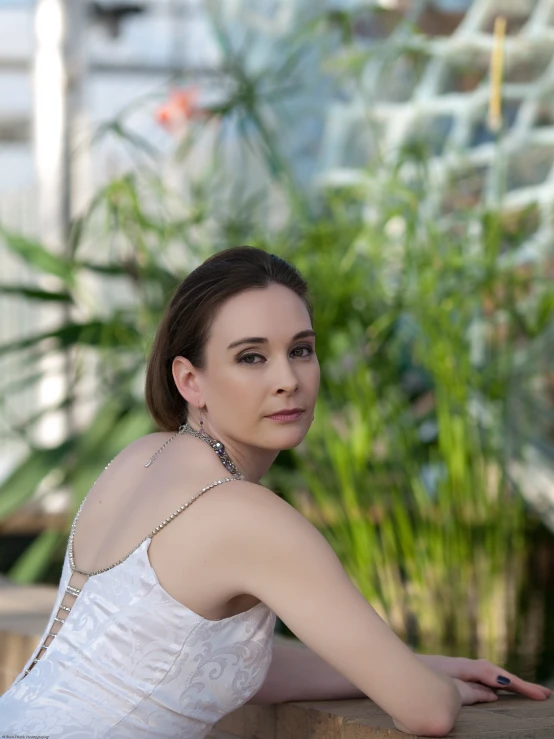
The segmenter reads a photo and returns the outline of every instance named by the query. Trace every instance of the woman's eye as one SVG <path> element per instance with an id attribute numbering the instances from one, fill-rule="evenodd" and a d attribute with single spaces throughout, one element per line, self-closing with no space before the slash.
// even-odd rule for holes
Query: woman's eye
<path id="1" fill-rule="evenodd" d="M 308 354 L 298 355 L 297 356 L 305 357 L 310 355 L 313 354 L 313 349 L 311 346 L 308 345 L 304 346 L 297 347 L 292 351 L 296 351 L 301 350 L 299 351 L 306 350 Z"/>
<path id="2" fill-rule="evenodd" d="M 251 365 L 261 363 L 254 361 L 249 361 L 253 358 L 260 357 L 261 359 L 265 359 L 262 355 L 255 353 L 250 353 L 243 355 L 238 360 L 237 362 Z M 297 347 L 291 351 L 294 352 L 306 350 L 307 354 L 296 354 L 295 356 L 298 358 L 304 358 L 311 355 L 314 351 L 312 347 L 308 345 Z"/>
<path id="3" fill-rule="evenodd" d="M 239 363 L 252 364 L 258 363 L 259 362 L 255 362 L 245 361 L 251 359 L 249 358 L 260 357 L 262 356 L 258 354 L 246 354 L 239 358 Z"/>

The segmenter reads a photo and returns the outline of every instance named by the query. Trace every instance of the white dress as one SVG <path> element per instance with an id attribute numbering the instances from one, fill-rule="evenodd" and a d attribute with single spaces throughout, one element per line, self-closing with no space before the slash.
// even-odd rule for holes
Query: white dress
<path id="1" fill-rule="evenodd" d="M 152 536 L 183 510 L 183 506 L 158 527 L 121 561 L 90 576 L 80 590 L 69 585 L 74 567 L 72 536 L 80 510 L 75 517 L 65 557 L 55 605 L 39 645 L 11 686 L 0 698 L 0 728 L 4 735 L 41 735 L 66 739 L 119 739 L 158 738 L 202 739 L 216 722 L 248 701 L 262 686 L 271 662 L 275 614 L 261 602 L 246 612 L 217 621 L 205 619 L 174 599 L 161 585 L 147 555 Z M 61 625 L 57 634 L 49 632 L 57 620 Z M 226 478 L 209 485 L 205 490 L 234 478 Z M 59 607 L 65 597 L 70 606 Z M 42 646 L 50 635 L 51 640 L 47 647 Z"/>

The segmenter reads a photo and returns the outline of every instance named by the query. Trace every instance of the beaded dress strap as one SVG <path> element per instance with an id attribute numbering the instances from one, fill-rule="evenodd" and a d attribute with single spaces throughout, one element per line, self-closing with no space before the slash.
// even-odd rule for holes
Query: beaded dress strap
<path id="1" fill-rule="evenodd" d="M 142 541 L 120 560 L 109 566 L 95 571 L 88 572 L 77 568 L 74 561 L 73 554 L 73 540 L 75 529 L 79 515 L 86 499 L 85 497 L 78 510 L 71 528 L 69 539 L 68 553 L 71 570 L 87 576 L 93 576 L 107 571 L 117 566 L 123 562 L 147 540 L 155 535 L 160 530 L 169 523 L 195 501 L 201 495 L 210 489 L 216 486 L 224 483 L 239 480 L 235 477 L 227 477 L 218 480 L 205 487 L 186 503 L 176 510 L 148 534 Z M 105 469 L 109 466 L 108 464 Z"/>
<path id="2" fill-rule="evenodd" d="M 236 468 L 225 452 L 223 445 L 207 436 L 200 433 L 200 437 L 209 442 L 217 453 L 225 467 L 235 475 L 220 479 L 205 487 L 186 503 L 179 508 L 148 534 L 135 548 L 119 561 L 105 568 L 90 572 L 79 569 L 75 566 L 73 554 L 73 541 L 75 530 L 79 515 L 88 496 L 81 502 L 71 527 L 67 553 L 72 571 L 62 599 L 69 595 L 76 599 L 82 593 L 82 588 L 71 586 L 69 582 L 75 572 L 90 577 L 107 571 L 122 563 L 148 539 L 152 537 L 196 500 L 202 494 L 213 487 L 231 481 L 244 479 L 243 475 Z M 55 622 L 64 624 L 68 617 L 75 603 L 71 606 L 60 604 L 56 612 L 58 614 L 62 611 L 66 614 L 64 618 L 54 617 L 46 637 L 30 659 L 29 666 L 23 673 L 21 680 L 31 672 L 35 664 L 40 662 L 39 654 L 44 654 L 52 644 L 59 632 L 54 632 L 50 630 Z M 151 458 L 145 467 L 149 467 L 163 449 L 178 434 L 174 434 Z M 179 428 L 179 433 L 187 433 L 198 434 L 186 424 Z M 48 644 L 43 643 L 50 637 L 53 641 Z M 105 468 L 106 469 L 113 463 L 115 456 Z M 101 474 L 95 481 L 91 488 L 95 485 Z"/>

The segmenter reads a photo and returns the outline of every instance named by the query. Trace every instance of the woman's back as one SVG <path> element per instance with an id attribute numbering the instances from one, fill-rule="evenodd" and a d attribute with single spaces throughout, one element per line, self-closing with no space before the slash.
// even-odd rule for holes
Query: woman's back
<path id="1" fill-rule="evenodd" d="M 167 446 L 150 467 L 143 466 L 151 457 L 173 434 L 155 433 L 140 439 L 127 447 L 102 474 L 87 496 L 76 525 L 74 537 L 74 559 L 77 567 L 90 572 L 105 568 L 118 561 L 139 544 L 152 530 L 213 481 L 230 476 L 210 447 L 203 441 L 182 435 Z M 221 521 L 219 500 L 230 493 L 229 487 L 222 486 L 202 495 L 186 513 L 177 517 L 154 538 L 147 552 L 150 562 L 161 584 L 173 598 L 209 619 L 216 620 L 247 610 L 259 601 L 251 596 L 228 592 L 228 578 L 221 576 L 220 526 L 226 523 Z M 76 573 L 72 582 L 78 587 L 87 577 Z"/>
<path id="2" fill-rule="evenodd" d="M 0 702 L 3 729 L 14 733 L 37 732 L 59 737 L 204 736 L 213 723 L 248 700 L 260 688 L 269 667 L 275 614 L 262 603 L 250 595 L 230 592 L 220 573 L 223 553 L 218 545 L 217 499 L 235 482 L 221 465 L 203 454 L 202 442 L 182 438 L 149 469 L 143 465 L 170 435 L 153 433 L 126 448 L 93 486 L 74 522 L 65 557 L 55 607 L 35 653 Z M 187 503 L 198 496 L 189 510 Z"/>

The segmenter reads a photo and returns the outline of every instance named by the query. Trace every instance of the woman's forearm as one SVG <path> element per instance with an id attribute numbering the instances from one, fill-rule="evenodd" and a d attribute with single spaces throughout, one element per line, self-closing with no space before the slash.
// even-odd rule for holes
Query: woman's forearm
<path id="1" fill-rule="evenodd" d="M 367 698 L 367 696 L 309 648 L 301 644 L 287 644 L 285 639 L 274 641 L 272 662 L 263 686 L 250 702 L 254 704 L 320 700 L 333 700 Z"/>
<path id="2" fill-rule="evenodd" d="M 365 694 L 310 649 L 300 642 L 282 637 L 275 637 L 271 665 L 262 687 L 249 702 L 255 704 L 266 704 L 299 701 L 318 700 L 334 700 L 368 698 Z M 441 656 L 418 655 L 418 659 L 433 669 L 440 669 Z"/>

